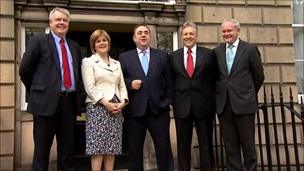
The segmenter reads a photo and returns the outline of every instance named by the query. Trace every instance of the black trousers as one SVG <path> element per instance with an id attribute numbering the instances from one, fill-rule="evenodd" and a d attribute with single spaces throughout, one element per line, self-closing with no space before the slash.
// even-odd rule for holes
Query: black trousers
<path id="1" fill-rule="evenodd" d="M 153 141 L 156 154 L 157 166 L 157 171 L 173 171 L 174 168 L 173 163 L 173 158 L 171 149 L 169 129 L 170 119 L 168 111 L 158 114 L 154 114 L 148 109 L 144 116 L 127 118 L 128 138 L 128 152 L 129 162 L 128 171 L 144 171 L 143 162 L 143 150 L 145 139 L 147 129 L 149 131 Z"/>
<path id="2" fill-rule="evenodd" d="M 200 167 L 202 171 L 212 171 L 212 162 L 211 157 L 212 149 L 212 145 L 208 144 L 212 142 L 212 132 L 211 133 L 208 131 L 212 131 L 212 127 L 213 120 L 208 118 L 206 119 L 195 119 L 195 118 L 192 112 L 189 117 L 181 119 L 182 118 L 175 118 L 176 128 L 177 140 L 178 162 L 178 169 L 181 171 L 191 171 L 191 149 L 193 130 L 193 126 L 195 126 L 196 131 L 199 145 Z M 208 122 L 212 122 L 212 123 L 208 123 Z"/>
<path id="3" fill-rule="evenodd" d="M 76 115 L 76 94 L 72 93 L 73 94 L 65 95 L 61 96 L 57 110 L 52 116 L 41 116 L 34 114 L 33 128 L 34 144 L 34 153 L 32 165 L 32 171 L 47 171 L 48 167 L 50 151 L 53 141 L 54 136 L 56 135 L 57 147 L 57 171 L 72 171 L 73 169 L 72 159 L 73 155 L 74 126 Z"/>
<path id="4" fill-rule="evenodd" d="M 228 99 L 223 113 L 219 114 L 218 117 L 220 122 L 220 126 L 224 143 L 226 155 L 226 165 L 229 171 L 256 171 L 257 167 L 257 157 L 255 147 L 255 114 L 235 114 L 231 108 L 230 102 Z M 242 158 L 242 154 L 243 156 L 243 161 Z"/>

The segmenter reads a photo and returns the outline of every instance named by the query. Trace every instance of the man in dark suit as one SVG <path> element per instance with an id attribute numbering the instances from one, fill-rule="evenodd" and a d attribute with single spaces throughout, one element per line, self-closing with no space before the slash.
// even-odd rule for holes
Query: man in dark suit
<path id="1" fill-rule="evenodd" d="M 150 47 L 151 37 L 151 32 L 147 25 L 141 24 L 135 27 L 133 38 L 137 48 L 121 54 L 119 57 L 121 63 L 130 101 L 124 114 L 127 120 L 128 144 L 129 167 L 129 171 L 143 171 L 143 149 L 147 128 L 149 131 L 153 140 L 156 153 L 157 165 L 159 171 L 173 171 L 173 159 L 171 149 L 169 131 L 169 124 L 170 120 L 169 115 L 169 106 L 172 102 L 173 90 L 173 85 L 171 71 L 167 56 L 167 53 L 161 51 Z"/>
<path id="2" fill-rule="evenodd" d="M 73 130 L 76 114 L 80 112 L 80 93 L 82 89 L 82 81 L 80 73 L 81 57 L 80 49 L 76 43 L 66 38 L 66 34 L 69 27 L 69 11 L 65 9 L 56 7 L 49 13 L 49 24 L 51 33 L 47 34 L 33 36 L 28 44 L 20 65 L 19 72 L 21 79 L 29 93 L 28 106 L 27 111 L 33 115 L 34 153 L 32 167 L 32 171 L 44 171 L 48 170 L 48 166 L 50 150 L 53 141 L 54 135 L 56 135 L 57 145 L 57 166 L 58 170 L 66 171 L 73 170 L 72 162 L 74 133 Z"/>
<path id="3" fill-rule="evenodd" d="M 199 146 L 200 165 L 201 170 L 208 171 L 212 170 L 211 158 L 213 158 L 212 141 L 212 131 L 213 119 L 215 114 L 214 97 L 216 62 L 211 50 L 206 48 L 197 46 L 196 41 L 198 36 L 197 31 L 197 26 L 192 22 L 185 22 L 182 27 L 181 36 L 183 41 L 184 47 L 170 54 L 170 63 L 174 73 L 175 91 L 174 102 L 173 107 L 176 126 L 178 158 L 178 167 L 180 171 L 190 171 L 191 167 L 191 147 L 193 128 L 193 124 L 195 125 Z"/>
<path id="4" fill-rule="evenodd" d="M 224 42 L 214 49 L 214 52 L 217 59 L 217 64 L 219 68 L 216 85 L 216 110 L 217 111 L 225 147 L 227 163 L 227 167 L 229 171 L 251 170 L 250 171 L 256 170 L 257 164 L 257 158 L 255 148 L 255 113 L 257 110 L 257 94 L 264 80 L 263 68 L 258 48 L 254 45 L 237 38 L 240 32 L 240 25 L 238 21 L 234 19 L 228 19 L 223 22 L 221 26 L 222 35 Z"/>

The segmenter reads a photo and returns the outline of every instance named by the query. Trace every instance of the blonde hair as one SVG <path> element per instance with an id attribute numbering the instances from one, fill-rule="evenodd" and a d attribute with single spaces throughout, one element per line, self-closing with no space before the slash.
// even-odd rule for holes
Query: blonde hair
<path id="1" fill-rule="evenodd" d="M 97 52 L 95 50 L 95 43 L 99 37 L 105 37 L 109 43 L 109 47 L 108 51 L 110 50 L 111 42 L 111 41 L 110 37 L 106 31 L 101 29 L 98 29 L 96 30 L 91 34 L 90 39 L 90 48 L 92 53 L 93 53 Z"/>

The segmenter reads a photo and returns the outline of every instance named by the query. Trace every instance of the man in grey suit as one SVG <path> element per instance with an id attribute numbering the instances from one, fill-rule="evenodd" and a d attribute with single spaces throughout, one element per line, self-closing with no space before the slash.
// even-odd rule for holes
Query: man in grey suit
<path id="1" fill-rule="evenodd" d="M 218 114 L 219 121 L 225 146 L 227 165 L 228 170 L 231 171 L 250 170 L 251 171 L 256 170 L 257 164 L 257 158 L 255 148 L 255 113 L 257 110 L 257 94 L 264 80 L 263 68 L 258 48 L 254 45 L 239 39 L 240 25 L 238 21 L 234 19 L 227 19 L 222 23 L 221 28 L 222 35 L 224 42 L 214 49 L 214 53 L 217 59 L 218 69 L 218 73 L 216 85 L 216 111 Z"/>
<path id="2" fill-rule="evenodd" d="M 51 33 L 38 35 L 32 37 L 28 44 L 20 65 L 19 72 L 20 77 L 26 88 L 29 95 L 27 111 L 33 114 L 33 121 L 34 153 L 32 167 L 33 171 L 48 171 L 49 156 L 54 136 L 56 134 L 57 146 L 57 170 L 66 171 L 73 171 L 72 159 L 73 155 L 74 126 L 74 122 L 76 118 L 76 114 L 80 114 L 80 95 L 83 91 L 82 80 L 80 72 L 81 59 L 81 54 L 80 49 L 77 43 L 65 38 L 69 27 L 69 19 L 70 15 L 68 10 L 56 7 L 50 12 L 49 19 L 49 24 Z"/>

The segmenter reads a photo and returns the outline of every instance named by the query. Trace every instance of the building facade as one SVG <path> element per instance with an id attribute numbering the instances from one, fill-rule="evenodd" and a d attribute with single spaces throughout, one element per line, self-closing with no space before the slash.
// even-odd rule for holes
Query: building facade
<path id="1" fill-rule="evenodd" d="M 226 18 L 235 18 L 241 22 L 241 39 L 257 44 L 260 50 L 266 76 L 265 83 L 265 91 L 270 91 L 271 86 L 277 96 L 280 84 L 285 94 L 292 88 L 295 98 L 297 95 L 296 78 L 293 51 L 292 10 L 292 0 L 235 0 L 231 1 L 223 0 L 181 0 L 137 1 L 85 0 L 0 0 L 0 170 L 18 170 L 30 166 L 33 152 L 32 131 L 32 115 L 25 112 L 26 106 L 25 98 L 26 94 L 18 75 L 18 69 L 28 38 L 33 34 L 48 32 L 48 12 L 56 6 L 65 7 L 71 12 L 70 32 L 68 36 L 79 42 L 84 57 L 89 55 L 89 36 L 96 28 L 102 28 L 109 32 L 112 40 L 111 56 L 115 58 L 119 53 L 134 47 L 132 38 L 133 28 L 136 24 L 145 23 L 151 28 L 153 39 L 152 46 L 172 51 L 182 46 L 179 33 L 181 25 L 188 19 L 198 24 L 198 44 L 212 48 L 216 46 L 221 42 L 220 23 Z M 145 164 L 146 169 L 155 167 L 154 155 L 151 143 L 146 143 Z M 172 147 L 176 158 L 176 144 L 174 128 L 174 121 L 171 125 Z M 51 155 L 51 160 L 56 159 L 55 145 Z M 262 101 L 262 93 L 263 87 L 258 97 Z M 83 119 L 79 118 L 80 126 Z M 195 159 L 193 164 L 197 165 Z M 279 100 L 278 95 L 275 100 Z"/>

